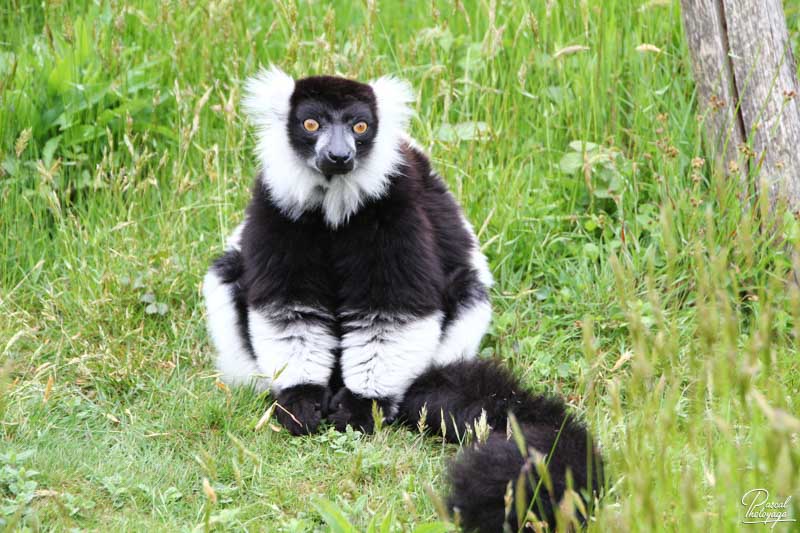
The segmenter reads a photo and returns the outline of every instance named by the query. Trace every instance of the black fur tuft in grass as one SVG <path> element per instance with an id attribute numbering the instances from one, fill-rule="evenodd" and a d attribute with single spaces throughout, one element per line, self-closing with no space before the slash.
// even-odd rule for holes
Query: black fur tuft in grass
<path id="1" fill-rule="evenodd" d="M 505 521 L 514 532 L 519 529 L 515 504 L 519 495 L 514 493 L 508 506 L 505 498 L 509 481 L 516 490 L 521 474 L 525 489 L 524 503 L 539 519 L 548 522 L 553 529 L 556 524 L 556 507 L 561 502 L 570 483 L 573 490 L 581 496 L 585 507 L 589 508 L 595 494 L 599 494 L 603 477 L 602 459 L 589 433 L 567 410 L 561 399 L 532 394 L 503 366 L 487 359 L 454 363 L 429 370 L 417 379 L 407 393 L 401 411 L 402 420 L 409 425 L 419 425 L 421 412 L 425 406 L 425 425 L 429 430 L 442 434 L 442 414 L 445 420 L 445 438 L 452 443 L 461 439 L 485 410 L 487 422 L 493 429 L 485 442 L 464 449 L 451 465 L 449 473 L 450 487 L 447 506 L 459 512 L 464 530 L 484 533 L 502 531 Z M 507 438 L 508 415 L 510 411 L 517 419 L 526 448 L 535 452 L 523 456 L 515 438 Z M 544 460 L 552 483 L 552 490 L 539 481 L 536 460 Z M 586 518 L 578 516 L 579 523 Z"/>

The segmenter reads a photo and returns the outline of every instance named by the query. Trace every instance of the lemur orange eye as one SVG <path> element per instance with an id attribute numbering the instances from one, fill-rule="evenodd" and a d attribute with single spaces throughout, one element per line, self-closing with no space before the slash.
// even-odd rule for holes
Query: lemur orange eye
<path id="1" fill-rule="evenodd" d="M 368 127 L 367 123 L 362 121 L 357 123 L 353 126 L 353 131 L 358 134 L 362 134 L 366 132 L 368 128 Z"/>
<path id="2" fill-rule="evenodd" d="M 318 130 L 319 128 L 319 124 L 316 120 L 312 119 L 306 119 L 303 123 L 304 128 L 308 131 L 310 132 L 314 132 Z"/>

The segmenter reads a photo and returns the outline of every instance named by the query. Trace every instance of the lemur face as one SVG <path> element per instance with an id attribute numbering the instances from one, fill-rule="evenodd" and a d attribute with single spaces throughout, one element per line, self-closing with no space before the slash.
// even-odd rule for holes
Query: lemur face
<path id="1" fill-rule="evenodd" d="M 320 210 L 330 228 L 340 226 L 369 201 L 386 193 L 392 176 L 402 171 L 402 150 L 407 138 L 405 129 L 412 111 L 407 104 L 413 100 L 413 92 L 408 84 L 394 77 L 382 77 L 367 84 L 339 77 L 317 76 L 295 80 L 274 66 L 261 71 L 246 83 L 243 107 L 256 130 L 256 152 L 261 168 L 260 179 L 268 190 L 273 201 L 288 218 L 296 220 L 305 212 Z"/>
<path id="2" fill-rule="evenodd" d="M 379 128 L 376 110 L 376 101 L 372 88 L 368 85 L 345 79 L 321 76 L 297 80 L 291 100 L 287 128 L 291 146 L 305 163 L 330 181 L 335 176 L 351 172 L 369 155 Z"/>

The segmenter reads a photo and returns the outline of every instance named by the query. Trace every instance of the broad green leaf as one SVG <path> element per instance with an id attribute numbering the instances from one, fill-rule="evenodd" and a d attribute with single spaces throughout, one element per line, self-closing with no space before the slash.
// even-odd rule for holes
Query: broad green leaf
<path id="1" fill-rule="evenodd" d="M 590 258 L 595 259 L 600 256 L 600 251 L 599 247 L 595 244 L 591 242 L 588 242 L 583 245 L 583 253 Z"/>
<path id="2" fill-rule="evenodd" d="M 46 167 L 50 168 L 52 163 L 54 154 L 58 146 L 61 139 L 61 135 L 59 135 L 49 139 L 45 144 L 42 150 L 42 158 L 44 163 Z"/>
<path id="3" fill-rule="evenodd" d="M 561 159 L 559 163 L 559 167 L 561 171 L 567 174 L 574 174 L 583 168 L 583 154 L 576 152 L 567 152 Z"/>
<path id="4" fill-rule="evenodd" d="M 577 140 L 571 141 L 568 145 L 573 151 L 580 152 L 586 151 L 587 152 L 591 152 L 596 150 L 600 147 L 598 144 L 586 141 Z"/>
<path id="5" fill-rule="evenodd" d="M 317 498 L 311 503 L 329 527 L 332 533 L 355 533 L 356 529 L 347 519 L 336 505 L 330 501 L 324 498 Z"/>
<path id="6" fill-rule="evenodd" d="M 463 122 L 453 125 L 445 123 L 438 128 L 435 135 L 436 139 L 446 142 L 451 142 L 465 140 L 475 140 L 488 131 L 488 125 L 484 122 L 471 122 Z"/>

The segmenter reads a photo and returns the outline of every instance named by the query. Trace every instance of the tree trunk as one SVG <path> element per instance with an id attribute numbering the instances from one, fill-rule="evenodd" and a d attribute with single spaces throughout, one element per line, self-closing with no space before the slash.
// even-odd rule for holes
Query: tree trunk
<path id="1" fill-rule="evenodd" d="M 723 157 L 730 173 L 739 172 L 747 187 L 747 161 L 737 152 L 745 142 L 754 151 L 750 171 L 760 182 L 755 184 L 759 194 L 768 194 L 772 206 L 783 199 L 793 212 L 800 211 L 800 91 L 781 0 L 681 0 L 684 26 L 691 55 L 701 108 L 704 113 L 707 139 L 718 160 Z"/>

